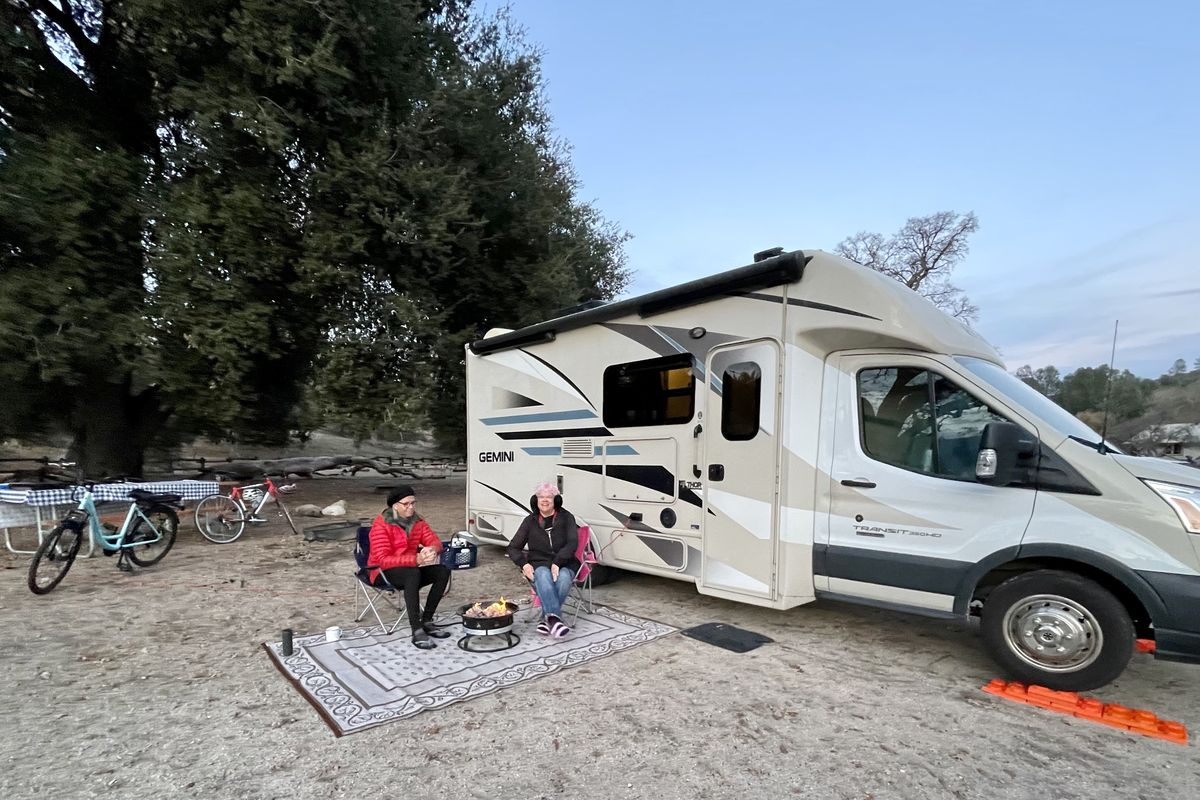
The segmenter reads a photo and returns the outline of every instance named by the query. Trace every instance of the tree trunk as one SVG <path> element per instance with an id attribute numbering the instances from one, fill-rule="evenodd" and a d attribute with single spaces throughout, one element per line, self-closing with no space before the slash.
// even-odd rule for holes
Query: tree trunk
<path id="1" fill-rule="evenodd" d="M 127 373 L 123 376 L 97 375 L 85 385 L 78 399 L 73 427 L 74 439 L 69 450 L 70 457 L 78 463 L 82 475 L 85 479 L 142 478 L 145 451 L 154 438 L 162 419 L 156 398 L 149 391 L 136 396 L 132 392 L 132 376 Z"/>

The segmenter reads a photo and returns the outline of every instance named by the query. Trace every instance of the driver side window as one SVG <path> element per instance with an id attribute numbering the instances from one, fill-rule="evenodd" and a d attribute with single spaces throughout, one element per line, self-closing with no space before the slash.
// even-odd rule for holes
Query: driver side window
<path id="1" fill-rule="evenodd" d="M 973 481 L 977 452 L 984 428 L 989 422 L 1006 420 L 986 405 L 942 375 L 916 367 L 894 367 L 861 370 L 857 378 L 862 448 L 872 458 L 901 468 L 934 476 Z"/>

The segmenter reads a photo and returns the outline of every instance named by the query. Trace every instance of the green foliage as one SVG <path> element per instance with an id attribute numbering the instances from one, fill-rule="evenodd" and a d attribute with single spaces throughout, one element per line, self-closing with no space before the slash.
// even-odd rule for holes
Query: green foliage
<path id="1" fill-rule="evenodd" d="M 356 436 L 432 418 L 444 441 L 462 446 L 462 346 L 492 326 L 525 324 L 562 305 L 617 295 L 627 282 L 621 233 L 575 197 L 577 185 L 563 146 L 554 141 L 541 97 L 538 61 L 503 16 L 479 20 L 466 2 L 403 0 L 206 0 L 79 0 L 64 11 L 40 0 L 13 0 L 0 13 L 0 272 L 0 435 L 18 435 L 49 426 L 70 430 L 90 472 L 137 472 L 144 447 L 195 434 L 266 444 L 325 421 Z"/>
<path id="2" fill-rule="evenodd" d="M 1137 377 L 1127 370 L 1113 371 L 1105 364 L 1094 368 L 1080 368 L 1063 379 L 1059 401 L 1062 406 L 1073 413 L 1088 411 L 1104 411 L 1107 402 L 1107 410 L 1113 419 L 1119 420 L 1137 417 L 1145 411 L 1147 401 L 1153 390 L 1154 382 Z"/>

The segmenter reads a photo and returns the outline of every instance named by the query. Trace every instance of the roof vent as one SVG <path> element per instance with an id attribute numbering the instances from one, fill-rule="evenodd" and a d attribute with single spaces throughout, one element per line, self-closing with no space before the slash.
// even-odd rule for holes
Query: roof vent
<path id="1" fill-rule="evenodd" d="M 778 256 L 784 253 L 784 247 L 774 247 L 757 252 L 753 255 L 753 262 L 756 263 Z"/>

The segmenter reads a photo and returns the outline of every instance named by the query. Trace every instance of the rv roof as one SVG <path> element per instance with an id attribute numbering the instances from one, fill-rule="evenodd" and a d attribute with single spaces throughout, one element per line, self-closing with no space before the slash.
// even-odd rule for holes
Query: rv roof
<path id="1" fill-rule="evenodd" d="M 572 313 L 510 332 L 485 338 L 471 343 L 472 353 L 483 354 L 553 340 L 558 333 L 620 317 L 633 312 L 644 317 L 695 304 L 717 297 L 753 291 L 799 280 L 809 259 L 801 250 L 785 253 L 745 266 L 633 298 Z"/>

